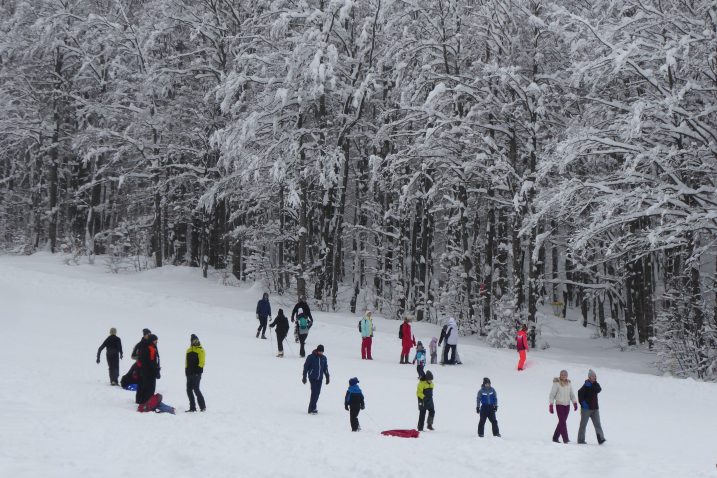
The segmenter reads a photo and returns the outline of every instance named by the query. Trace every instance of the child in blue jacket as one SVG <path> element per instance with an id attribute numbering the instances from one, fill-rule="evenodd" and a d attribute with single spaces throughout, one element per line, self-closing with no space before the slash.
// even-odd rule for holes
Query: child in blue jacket
<path id="1" fill-rule="evenodd" d="M 477 404 L 476 411 L 480 416 L 478 428 L 478 437 L 484 437 L 484 426 L 487 418 L 491 423 L 493 436 L 500 437 L 496 414 L 498 407 L 497 392 L 492 388 L 490 378 L 484 377 L 482 386 L 477 394 Z"/>
<path id="2" fill-rule="evenodd" d="M 350 422 L 352 431 L 355 432 L 361 430 L 358 419 L 359 412 L 365 408 L 364 396 L 358 385 L 359 381 L 358 378 L 354 377 L 349 380 L 349 387 L 346 393 L 345 400 L 345 410 L 350 411 Z"/>
<path id="3" fill-rule="evenodd" d="M 413 364 L 417 363 L 417 367 L 418 379 L 422 378 L 424 375 L 424 368 L 426 364 L 426 351 L 421 341 L 418 341 L 414 358 L 412 362 Z"/>

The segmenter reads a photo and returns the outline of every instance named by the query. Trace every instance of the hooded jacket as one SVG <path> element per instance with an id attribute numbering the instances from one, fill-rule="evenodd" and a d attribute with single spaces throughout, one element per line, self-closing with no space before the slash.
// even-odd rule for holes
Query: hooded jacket
<path id="1" fill-rule="evenodd" d="M 278 335 L 286 335 L 290 328 L 288 319 L 285 315 L 281 314 L 282 315 L 278 315 L 270 325 L 270 327 L 276 326 L 276 331 Z"/>
<path id="2" fill-rule="evenodd" d="M 518 351 L 519 351 L 523 350 L 528 351 L 528 344 L 527 335 L 526 331 L 522 330 L 521 330 L 517 333 L 516 342 L 516 346 Z"/>
<path id="3" fill-rule="evenodd" d="M 455 319 L 451 318 L 448 323 L 446 333 L 446 344 L 451 345 L 457 345 L 458 339 L 458 328 Z"/>
<path id="4" fill-rule="evenodd" d="M 564 405 L 562 406 L 570 405 L 571 402 L 576 402 L 576 398 L 570 381 L 569 379 L 565 384 L 561 383 L 559 378 L 557 377 L 553 379 L 553 384 L 549 396 L 549 404 L 554 402 L 558 405 Z"/>
<path id="5" fill-rule="evenodd" d="M 485 405 L 496 406 L 498 405 L 497 393 L 492 386 L 487 386 L 483 385 L 479 390 L 477 394 L 477 406 L 481 407 Z"/>
<path id="6" fill-rule="evenodd" d="M 364 397 L 362 391 L 357 383 L 349 386 L 345 398 L 345 407 L 358 408 L 363 409 L 365 406 Z"/>
<path id="7" fill-rule="evenodd" d="M 359 330 L 361 334 L 362 338 L 371 337 L 373 336 L 374 328 L 373 324 L 372 319 L 365 315 L 359 322 Z"/>
<path id="8" fill-rule="evenodd" d="M 595 410 L 599 410 L 598 395 L 601 391 L 601 386 L 597 381 L 593 383 L 589 380 L 586 380 L 578 392 L 578 399 L 583 409 Z"/>
<path id="9" fill-rule="evenodd" d="M 426 409 L 431 409 L 434 407 L 433 398 L 434 385 L 433 381 L 427 381 L 423 376 L 418 383 L 416 395 Z"/>
<path id="10" fill-rule="evenodd" d="M 198 374 L 202 374 L 205 363 L 205 352 L 199 341 L 197 340 L 187 349 L 185 363 L 185 375 L 188 376 Z"/>
<path id="11" fill-rule="evenodd" d="M 266 318 L 271 316 L 271 309 L 269 300 L 267 294 L 264 294 L 263 298 L 257 302 L 256 314 L 261 318 Z"/>
<path id="12" fill-rule="evenodd" d="M 329 373 L 327 359 L 323 354 L 319 355 L 315 349 L 306 359 L 303 369 L 303 377 L 305 380 L 308 376 L 308 380 L 317 381 L 322 381 L 324 374 L 329 378 Z"/>

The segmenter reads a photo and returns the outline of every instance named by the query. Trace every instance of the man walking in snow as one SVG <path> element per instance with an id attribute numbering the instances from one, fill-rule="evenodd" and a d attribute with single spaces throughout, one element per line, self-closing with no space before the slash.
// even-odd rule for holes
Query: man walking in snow
<path id="1" fill-rule="evenodd" d="M 266 334 L 265 336 L 268 319 L 271 315 L 271 309 L 269 301 L 269 295 L 265 292 L 263 295 L 262 299 L 258 301 L 256 309 L 256 316 L 260 323 L 255 337 L 259 338 L 260 334 L 262 339 L 267 339 Z"/>
<path id="2" fill-rule="evenodd" d="M 98 349 L 97 354 L 96 363 L 100 364 L 100 355 L 102 350 L 106 348 L 106 359 L 108 364 L 110 381 L 113 386 L 118 385 L 119 369 L 119 361 L 123 356 L 121 339 L 116 334 L 116 328 L 112 327 L 109 332 L 109 335 Z"/>
<path id="3" fill-rule="evenodd" d="M 319 344 L 315 350 L 307 357 L 303 368 L 302 383 L 306 384 L 308 378 L 311 388 L 311 393 L 308 411 L 309 414 L 315 414 L 319 411 L 316 408 L 321 389 L 323 377 L 326 376 L 326 386 L 330 381 L 327 359 L 324 355 L 324 346 Z"/>
<path id="4" fill-rule="evenodd" d="M 588 373 L 588 378 L 578 392 L 578 400 L 581 406 L 581 418 L 578 436 L 578 444 L 585 444 L 585 433 L 588 420 L 592 420 L 596 432 L 598 443 L 601 445 L 606 441 L 601 427 L 599 411 L 598 395 L 601 391 L 601 386 L 597 381 L 596 374 L 591 368 Z"/>

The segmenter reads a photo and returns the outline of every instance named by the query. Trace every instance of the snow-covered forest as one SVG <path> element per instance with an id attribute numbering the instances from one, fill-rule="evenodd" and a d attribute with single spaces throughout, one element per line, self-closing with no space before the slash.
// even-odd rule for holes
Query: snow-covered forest
<path id="1" fill-rule="evenodd" d="M 520 321 L 534 321 L 538 307 L 580 310 L 584 324 L 629 346 L 645 345 L 657 351 L 661 368 L 672 373 L 705 378 L 717 377 L 717 261 L 717 5 L 711 0 L 111 0 L 0 0 L 0 249 L 28 253 L 42 248 L 77 256 L 107 255 L 108 270 L 184 265 L 230 271 L 240 281 L 264 281 L 272 291 L 304 293 L 322 310 L 374 309 L 391 318 L 409 314 L 431 323 L 448 314 L 456 317 L 464 333 L 489 334 Z"/>

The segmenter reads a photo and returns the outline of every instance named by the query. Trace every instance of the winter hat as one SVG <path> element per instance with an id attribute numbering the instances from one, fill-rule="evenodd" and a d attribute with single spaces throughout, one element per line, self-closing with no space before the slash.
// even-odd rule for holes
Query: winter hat
<path id="1" fill-rule="evenodd" d="M 421 341 L 418 341 L 417 344 L 417 346 L 421 346 L 422 347 L 423 345 Z"/>
<path id="2" fill-rule="evenodd" d="M 484 376 L 482 385 L 491 384 L 491 382 L 489 378 Z"/>
<path id="3" fill-rule="evenodd" d="M 194 342 L 195 340 L 197 341 L 199 340 L 197 336 L 195 334 L 191 334 L 190 338 L 190 342 Z"/>
<path id="4" fill-rule="evenodd" d="M 116 328 L 112 327 L 109 331 L 110 335 L 116 335 L 117 331 Z"/>
<path id="5" fill-rule="evenodd" d="M 159 339 L 158 338 L 155 334 L 154 334 L 150 334 L 148 340 L 151 343 Z"/>
<path id="6" fill-rule="evenodd" d="M 589 379 L 591 377 L 596 377 L 596 374 L 594 370 L 590 369 L 589 368 L 588 375 Z"/>
<path id="7" fill-rule="evenodd" d="M 431 371 L 426 371 L 425 375 L 424 376 L 426 381 L 430 381 L 433 380 L 433 375 Z"/>
<path id="8" fill-rule="evenodd" d="M 357 385 L 359 382 L 358 378 L 354 377 L 349 380 L 349 384 L 350 386 Z"/>
<path id="9" fill-rule="evenodd" d="M 151 330 L 147 328 L 144 328 L 142 332 L 142 335 L 145 336 L 151 334 Z"/>
<path id="10" fill-rule="evenodd" d="M 267 299 L 269 298 L 269 294 L 266 292 L 264 292 L 262 297 L 263 299 Z"/>
<path id="11" fill-rule="evenodd" d="M 316 349 L 319 352 L 324 352 L 324 346 L 321 344 L 319 344 Z"/>

